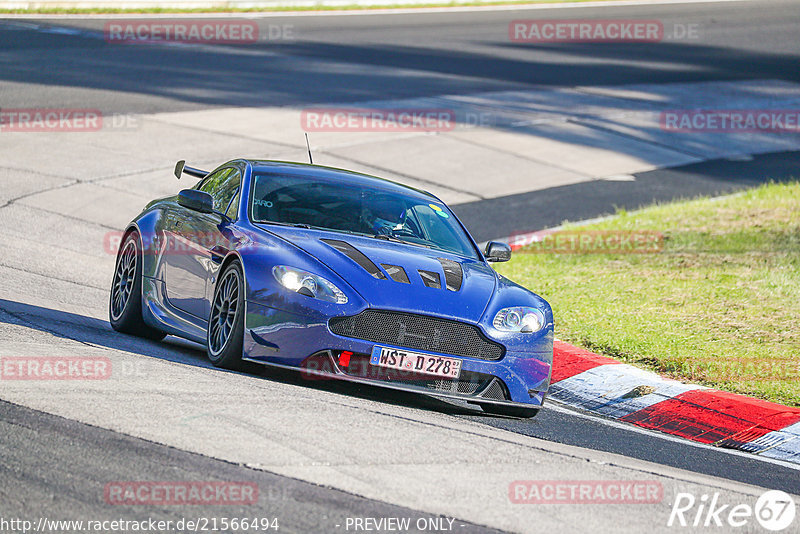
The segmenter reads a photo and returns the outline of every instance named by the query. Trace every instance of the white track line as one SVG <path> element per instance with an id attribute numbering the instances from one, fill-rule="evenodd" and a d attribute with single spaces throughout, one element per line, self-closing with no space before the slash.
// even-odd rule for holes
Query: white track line
<path id="1" fill-rule="evenodd" d="M 172 19 L 181 18 L 205 18 L 209 19 L 230 18 L 244 18 L 249 19 L 279 17 L 355 16 L 383 15 L 426 14 L 431 13 L 499 11 L 542 10 L 639 6 L 727 3 L 734 2 L 754 2 L 752 0 L 599 0 L 595 1 L 542 4 L 515 4 L 478 6 L 387 8 L 317 11 L 301 11 L 202 13 L 156 13 L 63 14 L 0 14 L 0 19 L 131 19 L 154 18 Z M 420 0 L 420 3 L 432 3 L 439 0 Z M 389 0 L 385 3 L 395 3 L 395 0 Z M 381 4 L 372 4 L 364 3 L 368 6 Z M 301 8 L 304 4 L 298 4 Z"/>

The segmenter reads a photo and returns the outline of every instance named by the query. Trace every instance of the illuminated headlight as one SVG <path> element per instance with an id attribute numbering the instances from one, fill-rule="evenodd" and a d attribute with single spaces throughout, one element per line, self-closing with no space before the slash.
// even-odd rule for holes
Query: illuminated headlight
<path id="1" fill-rule="evenodd" d="M 497 329 L 502 331 L 526 333 L 534 333 L 540 331 L 545 325 L 545 318 L 544 314 L 541 310 L 530 307 L 513 307 L 500 310 L 496 315 L 493 321 L 493 326 Z"/>
<path id="2" fill-rule="evenodd" d="M 317 275 L 291 267 L 278 265 L 274 267 L 272 271 L 275 278 L 282 286 L 291 291 L 307 296 L 334 303 L 341 304 L 347 303 L 348 299 L 340 289 L 327 280 Z"/>

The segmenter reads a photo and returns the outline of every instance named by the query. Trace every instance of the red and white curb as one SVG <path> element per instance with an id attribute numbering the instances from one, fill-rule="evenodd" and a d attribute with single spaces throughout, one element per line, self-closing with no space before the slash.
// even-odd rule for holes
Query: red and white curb
<path id="1" fill-rule="evenodd" d="M 743 451 L 779 460 L 800 463 L 800 409 L 696 385 L 681 383 L 556 340 L 554 347 L 554 362 L 549 396 L 563 403 L 651 430 L 655 430 L 701 443 Z"/>

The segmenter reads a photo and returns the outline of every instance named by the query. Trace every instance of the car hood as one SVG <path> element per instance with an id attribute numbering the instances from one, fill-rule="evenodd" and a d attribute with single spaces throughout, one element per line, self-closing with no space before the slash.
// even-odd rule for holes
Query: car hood
<path id="1" fill-rule="evenodd" d="M 261 227 L 291 243 L 327 266 L 344 280 L 374 308 L 436 315 L 479 323 L 495 291 L 498 277 L 492 268 L 482 261 L 423 247 L 360 236 L 300 228 L 265 225 Z M 429 287 L 434 284 L 437 277 L 441 287 Z M 402 268 L 404 275 L 396 267 Z"/>

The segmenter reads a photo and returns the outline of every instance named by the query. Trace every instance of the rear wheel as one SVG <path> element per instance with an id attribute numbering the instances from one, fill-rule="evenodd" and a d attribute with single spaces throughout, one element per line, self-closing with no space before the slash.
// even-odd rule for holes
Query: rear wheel
<path id="1" fill-rule="evenodd" d="M 241 267 L 238 262 L 233 262 L 227 266 L 219 278 L 216 286 L 211 308 L 207 332 L 207 354 L 212 363 L 218 367 L 239 370 L 243 369 L 242 353 L 243 349 L 244 315 L 244 280 Z"/>
<path id="2" fill-rule="evenodd" d="M 485 403 L 480 405 L 484 412 L 494 415 L 498 415 L 519 418 L 533 418 L 540 412 L 538 407 L 509 406 Z"/>
<path id="3" fill-rule="evenodd" d="M 127 235 L 120 248 L 116 264 L 109 302 L 109 319 L 112 327 L 117 331 L 155 340 L 163 339 L 166 334 L 149 326 L 144 322 L 142 314 L 142 254 L 139 244 L 139 233 L 132 232 Z"/>

